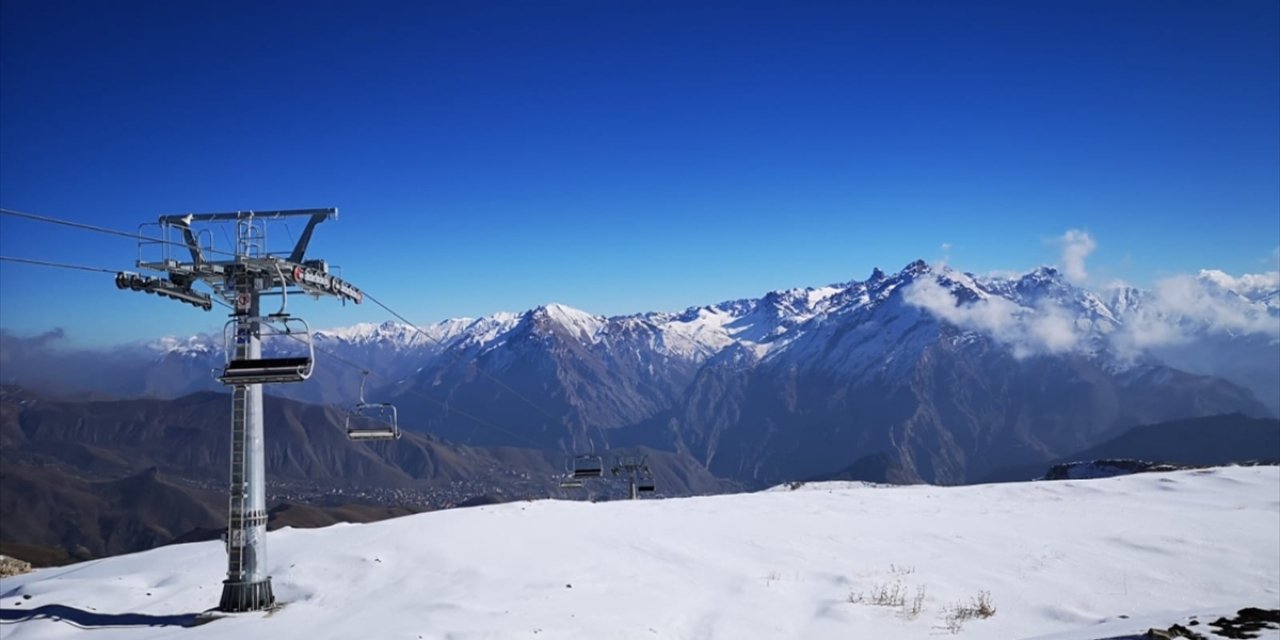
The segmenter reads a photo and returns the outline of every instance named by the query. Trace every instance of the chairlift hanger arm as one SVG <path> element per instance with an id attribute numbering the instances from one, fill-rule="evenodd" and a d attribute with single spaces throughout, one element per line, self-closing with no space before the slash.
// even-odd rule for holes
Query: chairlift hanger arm
<path id="1" fill-rule="evenodd" d="M 174 223 L 174 225 L 181 229 L 187 247 L 192 257 L 194 267 L 198 269 L 205 261 L 196 236 L 185 218 Z"/>
<path id="2" fill-rule="evenodd" d="M 327 219 L 326 214 L 315 214 L 309 219 L 294 248 L 289 258 L 289 262 L 301 263 L 306 249 L 308 245 L 314 230 L 317 225 Z M 336 215 L 336 209 L 333 214 Z"/>

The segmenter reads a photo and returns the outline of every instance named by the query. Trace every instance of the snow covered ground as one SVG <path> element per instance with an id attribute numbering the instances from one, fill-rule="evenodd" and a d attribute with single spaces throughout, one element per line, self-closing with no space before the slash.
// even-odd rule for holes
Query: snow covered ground
<path id="1" fill-rule="evenodd" d="M 61 618 L 6 622 L 0 629 L 4 640 L 79 638 L 306 638 L 412 639 L 531 638 L 929 638 L 934 637 L 1091 639 L 1126 635 L 1181 622 L 1196 613 L 1206 622 L 1244 607 L 1280 608 L 1280 470 L 1274 467 L 1211 469 L 1095 480 L 956 487 L 878 487 L 849 483 L 728 496 L 595 504 L 546 500 L 427 513 L 374 524 L 273 532 L 268 538 L 275 590 L 285 607 L 271 614 L 240 614 L 192 628 L 171 625 L 217 604 L 224 563 L 223 547 L 217 542 L 174 546 L 0 580 L 0 603 L 6 618 L 33 608 Z M 950 624 L 954 608 L 971 604 L 985 592 L 996 614 Z M 874 604 L 896 591 L 904 601 L 899 607 Z M 156 626 L 95 626 L 106 621 Z"/>

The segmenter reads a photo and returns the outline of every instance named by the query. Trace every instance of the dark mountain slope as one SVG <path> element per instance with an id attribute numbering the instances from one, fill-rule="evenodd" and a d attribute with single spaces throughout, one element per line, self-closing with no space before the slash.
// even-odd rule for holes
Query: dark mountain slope
<path id="1" fill-rule="evenodd" d="M 1225 381 L 1157 367 L 1115 376 L 1093 359 L 1069 356 L 1015 358 L 1000 346 L 921 317 L 917 333 L 940 332 L 915 352 L 892 344 L 879 357 L 905 369 L 904 377 L 846 374 L 820 368 L 821 361 L 768 361 L 751 370 L 748 377 L 727 377 L 717 372 L 700 373 L 675 410 L 650 424 L 676 439 L 675 447 L 699 457 L 713 473 L 760 487 L 837 471 L 868 455 L 883 453 L 892 457 L 904 480 L 951 484 L 970 482 L 997 468 L 1023 462 L 1043 462 L 1086 447 L 1135 425 L 1185 417 L 1244 410 L 1257 415 L 1267 412 L 1248 392 Z M 822 353 L 834 359 L 840 354 L 833 348 Z"/>
<path id="2" fill-rule="evenodd" d="M 9 386 L 0 391 L 0 541 L 15 554 L 31 552 L 50 562 L 135 551 L 173 542 L 216 538 L 224 528 L 228 461 L 229 395 L 202 393 L 175 400 L 71 401 L 51 399 Z M 351 443 L 344 434 L 341 411 L 275 398 L 266 399 L 266 449 L 270 526 L 322 526 L 342 521 L 370 521 L 426 509 L 452 506 L 488 494 L 509 499 L 561 495 L 555 476 L 564 472 L 562 455 L 525 449 L 458 447 L 415 432 L 389 443 Z M 719 491 L 727 487 L 686 456 L 649 450 L 650 463 L 664 495 Z M 620 494 L 622 487 L 605 482 L 593 495 Z"/>
<path id="3" fill-rule="evenodd" d="M 225 498 L 215 492 L 176 485 L 152 470 L 117 480 L 92 482 L 51 467 L 38 468 L 6 464 L 0 475 L 0 540 L 63 549 L 75 557 L 85 558 L 124 553 L 159 546 L 196 528 L 217 528 L 222 518 L 219 510 L 225 510 Z"/>
<path id="4" fill-rule="evenodd" d="M 564 454 L 509 447 L 482 448 L 453 445 L 424 434 L 409 432 L 396 442 L 356 443 L 348 441 L 343 427 L 345 414 L 339 410 L 270 397 L 265 400 L 265 449 L 269 489 L 287 492 L 311 487 L 320 494 L 338 489 L 417 492 L 419 505 L 444 506 L 497 488 L 517 495 L 547 495 L 556 485 L 555 476 L 563 472 Z M 164 474 L 218 489 L 225 482 L 229 461 L 230 400 L 227 394 L 201 393 L 174 400 L 134 400 L 75 402 L 50 399 L 9 387 L 0 394 L 0 463 L 30 466 L 56 466 L 88 478 L 120 478 L 154 466 Z M 717 491 L 724 486 L 686 456 L 654 453 L 678 471 L 665 489 L 672 495 Z"/>
<path id="5" fill-rule="evenodd" d="M 1273 462 L 1280 461 L 1280 419 L 1254 418 L 1237 413 L 1233 413 L 1138 426 L 1097 445 L 1042 463 L 1013 466 L 997 470 L 981 478 L 982 482 L 1020 481 L 1042 477 L 1050 466 L 1071 462 L 1110 459 L 1132 459 L 1193 466 L 1226 464 L 1253 461 Z"/>

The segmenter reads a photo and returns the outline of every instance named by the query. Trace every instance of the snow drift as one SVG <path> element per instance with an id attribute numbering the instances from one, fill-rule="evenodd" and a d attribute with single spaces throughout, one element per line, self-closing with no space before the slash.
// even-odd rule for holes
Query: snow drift
<path id="1" fill-rule="evenodd" d="M 28 574 L 0 581 L 0 605 L 7 620 L 44 607 L 45 616 L 4 624 L 5 640 L 77 638 L 615 638 L 925 638 L 951 634 L 950 613 L 986 592 L 996 614 L 962 621 L 957 637 L 1008 639 L 1047 635 L 1070 640 L 1115 636 L 1177 621 L 1188 612 L 1229 613 L 1246 606 L 1280 607 L 1280 470 L 1274 467 L 1210 469 L 1094 480 L 952 487 L 877 487 L 854 483 L 805 486 L 805 490 L 638 502 L 590 503 L 543 500 L 428 513 L 367 525 L 339 525 L 320 530 L 283 530 L 269 535 L 271 573 L 283 608 L 271 614 L 238 614 L 192 628 L 177 627 L 217 602 L 225 557 L 220 542 L 183 545 Z M 907 596 L 905 605 L 874 605 L 875 594 L 896 588 Z M 920 593 L 919 611 L 913 616 L 909 606 Z"/>

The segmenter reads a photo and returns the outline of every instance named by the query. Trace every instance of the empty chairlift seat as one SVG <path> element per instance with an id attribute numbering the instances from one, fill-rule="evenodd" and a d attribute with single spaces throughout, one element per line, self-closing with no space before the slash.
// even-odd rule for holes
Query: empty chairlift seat
<path id="1" fill-rule="evenodd" d="M 226 385 L 241 385 L 301 382 L 309 379 L 314 367 L 314 348 L 309 328 L 303 319 L 285 316 L 269 316 L 258 320 L 260 351 L 280 351 L 267 357 L 245 357 L 242 342 L 247 339 L 237 334 L 238 320 L 228 322 L 226 330 L 228 361 L 218 380 Z"/>
<path id="2" fill-rule="evenodd" d="M 573 457 L 571 465 L 571 477 L 576 479 L 585 478 L 598 478 L 604 476 L 604 467 L 602 457 L 595 455 L 586 454 Z"/>
<path id="3" fill-rule="evenodd" d="M 294 382 L 301 382 L 308 378 L 313 365 L 311 358 L 301 357 L 279 358 L 234 360 L 230 361 L 219 378 L 220 382 L 231 385 Z"/>
<path id="4" fill-rule="evenodd" d="M 401 434 L 399 430 L 395 406 L 385 403 L 360 403 L 348 413 L 346 427 L 348 438 L 352 440 L 392 440 L 400 438 Z"/>
<path id="5" fill-rule="evenodd" d="M 348 412 L 346 420 L 346 431 L 349 439 L 354 441 L 387 440 L 399 439 L 401 435 L 398 425 L 397 409 L 390 403 L 367 403 L 364 398 L 364 388 L 368 374 L 367 370 L 362 377 L 358 403 Z"/>

